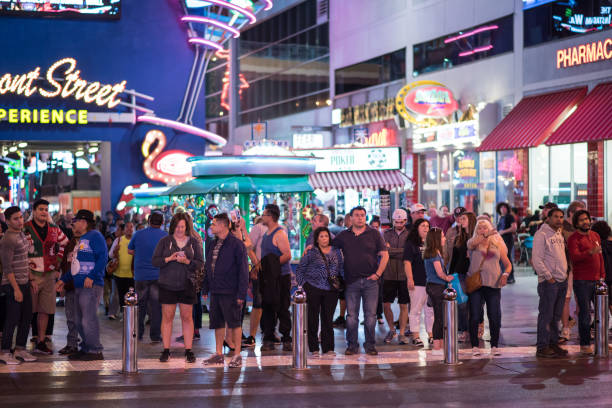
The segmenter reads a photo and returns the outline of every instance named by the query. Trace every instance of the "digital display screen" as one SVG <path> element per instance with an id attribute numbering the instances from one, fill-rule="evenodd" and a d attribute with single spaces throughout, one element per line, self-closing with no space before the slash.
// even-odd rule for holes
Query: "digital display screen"
<path id="1" fill-rule="evenodd" d="M 88 19 L 119 19 L 121 10 L 121 0 L 0 0 L 0 15 L 24 17 L 24 16 L 35 17 L 79 18 Z"/>

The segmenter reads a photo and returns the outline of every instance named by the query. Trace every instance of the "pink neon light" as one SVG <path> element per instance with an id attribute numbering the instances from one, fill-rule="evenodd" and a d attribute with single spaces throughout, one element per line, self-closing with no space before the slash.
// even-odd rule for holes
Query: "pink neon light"
<path id="1" fill-rule="evenodd" d="M 185 16 L 181 18 L 181 21 L 188 22 L 192 22 L 208 24 L 213 25 L 220 28 L 230 32 L 234 34 L 234 38 L 240 37 L 240 31 L 224 23 L 217 20 L 206 17 L 194 16 Z"/>
<path id="2" fill-rule="evenodd" d="M 251 24 L 256 22 L 256 18 L 254 14 L 248 10 L 247 10 L 232 3 L 222 0 L 206 0 L 207 2 L 232 9 L 243 15 L 249 19 Z"/>
<path id="3" fill-rule="evenodd" d="M 481 52 L 487 51 L 493 48 L 493 45 L 488 45 L 482 47 L 476 48 L 472 50 L 459 53 L 459 57 L 462 57 L 472 55 Z"/>
<path id="4" fill-rule="evenodd" d="M 263 0 L 266 2 L 266 6 L 264 7 L 264 11 L 270 10 L 273 6 L 273 1 L 271 0 Z"/>
<path id="5" fill-rule="evenodd" d="M 213 48 L 217 50 L 222 50 L 223 48 L 222 46 L 212 41 L 201 38 L 190 38 L 188 43 L 193 43 L 207 46 L 211 48 Z"/>
<path id="6" fill-rule="evenodd" d="M 142 115 L 137 118 L 138 122 L 148 123 L 166 127 L 192 134 L 205 139 L 220 146 L 224 146 L 227 142 L 223 137 L 208 131 L 184 123 L 152 116 Z"/>
<path id="7" fill-rule="evenodd" d="M 444 40 L 445 45 L 446 44 L 467 37 L 483 32 L 493 30 L 500 28 L 496 25 L 490 25 L 492 26 L 487 26 L 481 27 L 466 33 L 453 37 L 448 38 Z"/>

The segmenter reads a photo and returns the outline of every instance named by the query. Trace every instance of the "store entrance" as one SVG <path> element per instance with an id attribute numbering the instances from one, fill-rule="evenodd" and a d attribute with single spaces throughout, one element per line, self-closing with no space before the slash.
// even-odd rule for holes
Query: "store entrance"
<path id="1" fill-rule="evenodd" d="M 468 190 L 454 190 L 454 198 L 453 207 L 457 207 L 460 206 L 464 207 L 469 211 L 478 214 L 479 212 L 479 202 L 478 198 L 479 194 L 479 191 L 475 189 Z"/>

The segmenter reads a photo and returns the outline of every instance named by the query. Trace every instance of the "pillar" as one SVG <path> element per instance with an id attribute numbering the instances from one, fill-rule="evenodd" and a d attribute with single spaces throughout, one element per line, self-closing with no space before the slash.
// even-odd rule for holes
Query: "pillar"
<path id="1" fill-rule="evenodd" d="M 598 141 L 596 142 L 588 142 L 587 168 L 588 170 L 587 203 L 587 207 L 592 217 L 604 217 L 604 141 Z"/>

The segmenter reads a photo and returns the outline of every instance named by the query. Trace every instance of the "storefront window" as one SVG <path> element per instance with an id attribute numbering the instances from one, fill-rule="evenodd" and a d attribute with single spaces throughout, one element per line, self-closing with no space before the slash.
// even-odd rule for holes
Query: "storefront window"
<path id="1" fill-rule="evenodd" d="M 587 202 L 588 169 L 588 148 L 586 143 L 577 144 L 571 145 L 573 150 L 573 182 L 574 186 L 573 188 L 574 192 L 572 200 L 577 200 Z"/>
<path id="2" fill-rule="evenodd" d="M 480 154 L 480 181 L 482 194 L 480 198 L 480 211 L 492 214 L 495 208 L 495 184 L 496 180 L 495 173 L 495 152 L 484 152 Z"/>
<path id="3" fill-rule="evenodd" d="M 521 203 L 516 202 L 516 197 L 523 196 L 522 188 L 523 182 L 522 178 L 523 170 L 523 164 L 519 161 L 518 152 L 513 149 L 508 151 L 501 151 L 497 152 L 497 201 L 500 202 L 502 201 L 507 202 L 512 206 L 521 206 Z"/>
<path id="4" fill-rule="evenodd" d="M 545 204 L 548 200 L 550 192 L 549 187 L 549 147 L 545 145 L 541 145 L 536 148 L 532 148 L 529 152 L 530 162 L 530 199 L 531 207 L 533 211 L 537 210 L 539 206 Z"/>
<path id="5" fill-rule="evenodd" d="M 422 188 L 420 201 L 427 207 L 431 205 L 437 206 L 438 178 L 438 154 L 434 152 L 435 153 L 428 153 L 421 155 L 420 170 L 420 184 Z"/>
<path id="6" fill-rule="evenodd" d="M 571 201 L 571 175 L 572 169 L 570 164 L 571 162 L 571 145 L 561 145 L 559 146 L 552 146 L 550 149 L 551 160 L 550 161 L 550 187 L 551 197 L 550 201 L 557 203 L 560 207 L 566 207 Z"/>
<path id="7" fill-rule="evenodd" d="M 453 172 L 454 206 L 463 206 L 469 211 L 479 213 L 479 192 L 478 188 L 479 178 L 479 155 L 474 151 L 464 151 L 460 150 L 453 153 Z"/>

